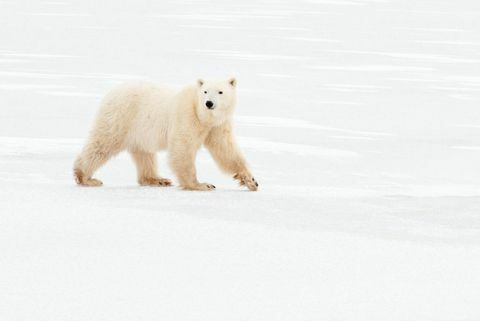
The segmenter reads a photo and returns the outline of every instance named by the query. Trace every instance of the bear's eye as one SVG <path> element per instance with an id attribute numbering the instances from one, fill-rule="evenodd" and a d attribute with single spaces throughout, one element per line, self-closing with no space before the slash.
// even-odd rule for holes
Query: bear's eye
<path id="1" fill-rule="evenodd" d="M 204 91 L 205 94 L 207 94 L 207 91 Z"/>
<path id="2" fill-rule="evenodd" d="M 221 91 L 217 92 L 220 94 L 223 94 L 223 92 Z"/>

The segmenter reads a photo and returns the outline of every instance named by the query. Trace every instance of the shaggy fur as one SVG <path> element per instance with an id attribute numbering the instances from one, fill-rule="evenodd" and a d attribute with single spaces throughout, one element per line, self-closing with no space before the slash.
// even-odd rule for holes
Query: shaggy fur
<path id="1" fill-rule="evenodd" d="M 159 176 L 157 172 L 156 151 L 168 149 L 170 165 L 176 175 L 181 187 L 191 190 L 213 190 L 215 185 L 197 182 L 195 162 L 197 152 L 202 145 L 208 149 L 222 170 L 230 174 L 234 174 L 234 178 L 254 192 L 259 186 L 252 176 L 244 159 L 235 142 L 232 130 L 232 116 L 235 108 L 236 92 L 236 82 L 233 78 L 226 81 L 215 81 L 207 82 L 200 80 L 195 84 L 176 91 L 169 88 L 148 83 L 133 83 L 120 86 L 107 95 L 102 103 L 94 125 L 86 144 L 74 164 L 74 174 L 78 184 L 86 186 L 100 186 L 103 182 L 92 177 L 95 171 L 103 165 L 112 157 L 124 150 L 129 150 L 137 168 L 139 185 L 168 186 L 172 184 L 170 180 Z M 211 108 L 206 107 L 211 104 Z"/>

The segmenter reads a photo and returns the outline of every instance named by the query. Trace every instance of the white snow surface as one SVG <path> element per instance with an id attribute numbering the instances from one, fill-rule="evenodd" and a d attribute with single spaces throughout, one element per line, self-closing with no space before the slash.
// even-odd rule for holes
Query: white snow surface
<path id="1" fill-rule="evenodd" d="M 416 0 L 195 1 L 97 0 L 1 0 L 0 5 L 0 271 L 0 321 L 130 320 L 256 320 L 425 321 L 480 320 L 480 6 L 478 1 Z M 114 85 L 132 79 L 146 79 L 181 86 L 200 78 L 225 78 L 231 75 L 237 76 L 239 98 L 236 119 L 238 140 L 261 186 L 257 193 L 247 191 L 219 171 L 206 151 L 201 151 L 197 164 L 200 179 L 217 185 L 215 192 L 187 192 L 176 188 L 137 187 L 134 165 L 127 154 L 119 155 L 95 175 L 105 182 L 102 188 L 81 188 L 74 185 L 71 166 L 86 136 L 102 96 Z M 160 170 L 164 177 L 174 178 L 161 152 Z"/>

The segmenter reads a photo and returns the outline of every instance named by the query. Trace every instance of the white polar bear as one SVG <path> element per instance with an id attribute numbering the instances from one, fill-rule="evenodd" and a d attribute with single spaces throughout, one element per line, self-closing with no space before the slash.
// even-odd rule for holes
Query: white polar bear
<path id="1" fill-rule="evenodd" d="M 258 189 L 258 184 L 252 176 L 244 158 L 236 145 L 232 131 L 232 116 L 235 108 L 236 94 L 236 80 L 232 78 L 226 81 L 208 81 L 198 80 L 196 84 L 188 86 L 179 91 L 143 82 L 132 83 L 120 86 L 107 95 L 102 103 L 94 125 L 86 144 L 74 165 L 74 174 L 78 184 L 86 186 L 101 186 L 102 182 L 92 177 L 93 173 L 113 156 L 124 150 L 129 150 L 136 165 L 139 185 L 164 186 L 171 185 L 171 181 L 157 175 L 156 151 L 168 149 L 170 164 L 177 177 L 181 187 L 191 190 L 212 190 L 216 187 L 211 184 L 198 182 L 196 175 L 195 160 L 197 152 L 202 145 L 208 149 L 219 166 L 227 173 L 234 174 L 234 178 L 254 192 Z"/>

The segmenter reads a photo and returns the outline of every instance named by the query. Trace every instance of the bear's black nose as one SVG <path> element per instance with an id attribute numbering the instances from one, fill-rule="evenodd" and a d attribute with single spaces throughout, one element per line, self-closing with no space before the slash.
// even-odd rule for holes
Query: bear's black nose
<path id="1" fill-rule="evenodd" d="M 206 101 L 206 103 L 205 103 L 207 108 L 212 109 L 213 105 L 214 105 L 212 101 Z"/>

